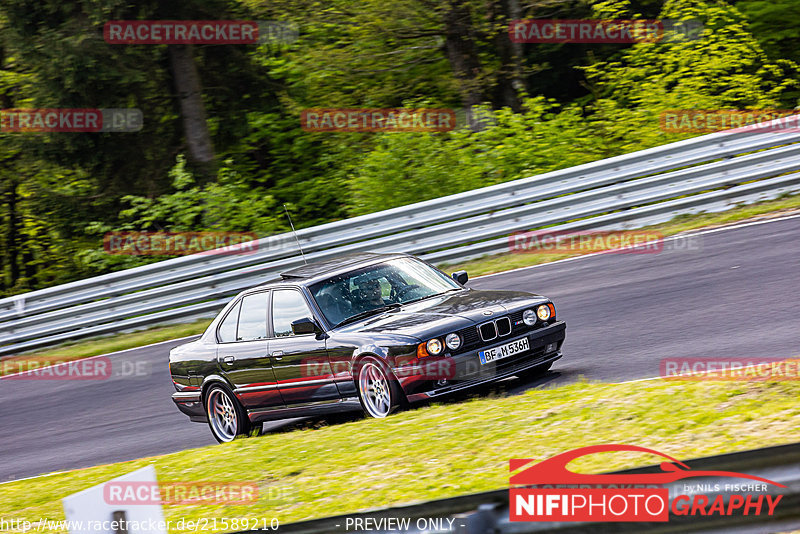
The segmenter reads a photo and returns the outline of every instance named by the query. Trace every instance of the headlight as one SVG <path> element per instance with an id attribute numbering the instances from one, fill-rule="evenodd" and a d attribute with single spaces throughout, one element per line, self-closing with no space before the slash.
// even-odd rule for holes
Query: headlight
<path id="1" fill-rule="evenodd" d="M 536 314 L 532 309 L 528 309 L 523 312 L 523 322 L 529 326 L 533 326 L 536 322 Z"/>
<path id="2" fill-rule="evenodd" d="M 546 321 L 550 318 L 551 314 L 550 308 L 546 305 L 541 305 L 537 307 L 536 315 L 541 321 Z"/>
<path id="3" fill-rule="evenodd" d="M 427 342 L 426 348 L 428 352 L 433 355 L 437 355 L 441 353 L 443 348 L 440 339 L 432 339 Z"/>
<path id="4" fill-rule="evenodd" d="M 459 336 L 454 333 L 446 335 L 445 342 L 446 345 L 449 349 L 454 350 L 458 349 L 461 345 L 461 340 Z"/>

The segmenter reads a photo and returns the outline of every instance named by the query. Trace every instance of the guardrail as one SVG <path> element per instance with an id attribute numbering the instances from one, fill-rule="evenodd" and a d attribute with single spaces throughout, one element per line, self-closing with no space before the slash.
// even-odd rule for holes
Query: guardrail
<path id="1" fill-rule="evenodd" d="M 785 485 L 785 489 L 769 487 L 768 494 L 783 495 L 772 516 L 745 515 L 715 516 L 693 515 L 677 516 L 671 513 L 668 522 L 593 523 L 581 522 L 509 522 L 509 490 L 504 489 L 393 508 L 389 508 L 281 525 L 278 532 L 290 534 L 330 534 L 339 532 L 381 534 L 398 534 L 399 529 L 379 528 L 390 518 L 396 526 L 398 519 L 408 519 L 409 528 L 402 530 L 403 534 L 522 534 L 545 532 L 565 534 L 616 532 L 647 532 L 651 534 L 665 534 L 695 532 L 784 532 L 800 529 L 800 444 L 796 443 L 684 461 L 693 470 L 716 471 L 729 471 L 758 476 Z M 713 497 L 718 493 L 707 491 L 716 484 L 721 488 L 737 479 L 717 477 L 702 477 L 686 481 L 699 490 L 694 493 Z M 683 481 L 664 485 L 669 489 L 670 498 L 687 493 L 681 486 Z M 617 474 L 630 474 L 659 472 L 655 466 L 613 472 Z M 421 518 L 427 527 L 437 523 L 429 519 L 452 519 L 452 523 L 444 521 L 441 528 L 419 528 Z M 370 524 L 368 529 L 357 527 Z M 253 534 L 261 531 L 244 531 Z"/>
<path id="2" fill-rule="evenodd" d="M 350 252 L 409 252 L 436 263 L 453 262 L 508 250 L 508 234 L 547 226 L 554 231 L 594 229 L 631 229 L 668 220 L 679 214 L 727 209 L 737 204 L 754 202 L 800 191 L 800 130 L 770 131 L 763 127 L 720 132 L 595 162 L 358 217 L 299 230 L 296 234 L 310 262 Z M 276 276 L 279 272 L 302 264 L 293 235 L 288 233 L 257 240 L 255 252 L 234 256 L 195 255 L 187 256 L 0 299 L 0 355 L 7 355 L 83 337 L 112 333 L 182 319 L 213 316 L 233 294 Z"/>

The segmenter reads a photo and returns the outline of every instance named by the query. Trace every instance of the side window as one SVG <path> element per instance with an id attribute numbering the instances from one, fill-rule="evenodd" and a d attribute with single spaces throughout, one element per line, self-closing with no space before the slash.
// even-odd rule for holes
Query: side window
<path id="1" fill-rule="evenodd" d="M 275 337 L 285 337 L 293 335 L 291 327 L 291 323 L 296 320 L 308 317 L 312 318 L 313 316 L 300 292 L 293 290 L 278 290 L 273 292 L 272 303 L 272 310 L 273 328 Z"/>
<path id="2" fill-rule="evenodd" d="M 267 319 L 267 292 L 261 292 L 245 296 L 242 300 L 241 309 L 238 325 L 237 341 L 246 341 L 264 339 L 267 337 L 266 319 Z"/>
<path id="3" fill-rule="evenodd" d="M 223 343 L 234 342 L 236 339 L 236 330 L 241 304 L 240 300 L 231 310 L 222 322 L 218 328 L 218 334 L 219 342 Z"/>

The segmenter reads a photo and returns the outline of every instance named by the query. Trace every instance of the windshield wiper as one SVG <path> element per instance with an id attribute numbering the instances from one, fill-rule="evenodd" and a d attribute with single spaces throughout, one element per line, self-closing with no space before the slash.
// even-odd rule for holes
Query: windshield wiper
<path id="1" fill-rule="evenodd" d="M 347 324 L 372 315 L 392 309 L 397 309 L 401 307 L 401 304 L 397 303 L 391 303 L 386 305 L 368 310 L 363 311 L 351 316 L 336 324 L 334 328 Z"/>

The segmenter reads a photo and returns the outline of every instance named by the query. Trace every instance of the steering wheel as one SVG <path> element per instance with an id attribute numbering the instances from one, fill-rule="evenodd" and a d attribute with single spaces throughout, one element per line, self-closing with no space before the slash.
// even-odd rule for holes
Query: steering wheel
<path id="1" fill-rule="evenodd" d="M 419 285 L 414 284 L 403 287 L 398 291 L 397 292 L 397 299 L 401 299 L 411 290 L 419 288 Z"/>

